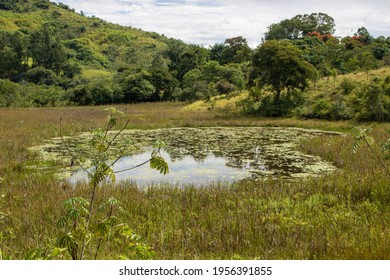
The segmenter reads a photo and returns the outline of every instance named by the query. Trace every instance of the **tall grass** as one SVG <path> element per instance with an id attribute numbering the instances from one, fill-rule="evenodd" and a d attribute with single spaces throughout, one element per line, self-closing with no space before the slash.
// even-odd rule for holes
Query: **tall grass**
<path id="1" fill-rule="evenodd" d="M 386 259 L 390 259 L 390 200 L 389 179 L 367 149 L 363 147 L 356 154 L 352 153 L 353 135 L 343 137 L 327 137 L 304 140 L 300 143 L 300 149 L 307 153 L 321 156 L 339 166 L 339 171 L 324 177 L 287 181 L 278 178 L 261 182 L 239 182 L 231 184 L 216 183 L 201 187 L 170 185 L 140 189 L 130 182 L 103 186 L 98 189 L 97 199 L 103 201 L 112 196 L 120 200 L 122 209 L 119 215 L 155 250 L 157 259 Z M 104 123 L 106 116 L 100 107 L 32 109 L 0 109 L 0 247 L 4 256 L 16 259 L 23 259 L 29 250 L 46 247 L 55 242 L 58 234 L 56 223 L 63 213 L 62 201 L 69 197 L 81 196 L 88 197 L 91 190 L 89 186 L 83 184 L 73 187 L 57 180 L 52 176 L 33 171 L 29 166 L 37 163 L 39 156 L 28 151 L 28 147 L 41 143 L 46 139 L 59 136 L 59 121 L 62 117 L 64 135 L 72 135 L 98 127 Z M 307 121 L 292 119 L 261 119 L 232 115 L 222 111 L 192 112 L 181 109 L 183 104 L 169 103 L 122 105 L 117 107 L 130 115 L 130 127 L 145 129 L 182 126 L 291 126 L 349 132 L 355 123 L 346 122 Z M 388 138 L 389 124 L 373 124 L 372 136 L 376 141 L 376 149 L 380 152 L 379 144 Z M 118 245 L 113 243 L 107 246 L 98 256 L 103 259 L 117 258 Z M 92 252 L 86 252 L 86 258 L 92 258 Z"/>

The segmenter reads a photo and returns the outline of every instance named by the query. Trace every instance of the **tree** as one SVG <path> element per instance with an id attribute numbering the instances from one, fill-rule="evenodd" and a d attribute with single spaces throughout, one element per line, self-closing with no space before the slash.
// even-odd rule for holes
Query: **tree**
<path id="1" fill-rule="evenodd" d="M 137 73 L 131 73 L 126 76 L 123 82 L 122 87 L 124 99 L 123 101 L 127 103 L 132 102 L 142 102 L 149 101 L 150 99 L 156 91 L 155 87 L 152 84 L 149 80 L 152 75 L 148 72 L 144 70 Z"/>
<path id="2" fill-rule="evenodd" d="M 324 13 L 313 13 L 309 15 L 307 14 L 302 15 L 298 15 L 290 19 L 286 19 L 278 23 L 272 25 L 268 27 L 268 31 L 265 35 L 265 40 L 279 40 L 286 39 L 293 40 L 300 39 L 304 37 L 311 32 L 317 32 L 322 35 L 329 34 L 334 34 L 335 30 L 335 26 L 334 19 L 330 16 Z"/>
<path id="3" fill-rule="evenodd" d="M 18 75 L 21 74 L 25 71 L 26 59 L 26 47 L 25 36 L 22 32 L 17 31 L 12 34 L 5 31 L 1 31 L 0 34 L 0 77 L 7 78 L 13 78 Z"/>
<path id="4" fill-rule="evenodd" d="M 180 61 L 180 56 L 187 51 L 188 48 L 186 44 L 180 40 L 176 40 L 172 39 L 168 41 L 168 48 L 166 51 L 166 55 L 170 61 L 169 66 L 169 70 L 173 71 L 177 71 L 178 65 Z"/>
<path id="5" fill-rule="evenodd" d="M 47 85 L 53 85 L 57 84 L 58 80 L 54 72 L 41 66 L 38 66 L 27 71 L 26 75 L 26 79 L 30 82 L 32 82 L 36 84 Z"/>
<path id="6" fill-rule="evenodd" d="M 113 100 L 113 96 L 114 92 L 111 86 L 111 84 L 110 80 L 106 80 L 102 79 L 104 80 L 98 80 L 93 82 L 90 86 L 90 92 L 93 100 L 93 104 L 96 105 L 108 104 L 112 102 Z"/>
<path id="7" fill-rule="evenodd" d="M 64 47 L 63 46 L 53 27 L 52 27 L 47 24 L 41 28 L 33 33 L 31 36 L 30 46 L 31 54 L 35 66 L 42 66 L 48 69 L 54 70 L 56 73 L 58 75 L 66 59 Z"/>
<path id="8" fill-rule="evenodd" d="M 308 79 L 314 77 L 316 70 L 311 64 L 302 58 L 300 50 L 287 41 L 273 41 L 267 41 L 258 47 L 255 51 L 252 62 L 253 66 L 251 76 L 252 84 L 256 79 L 261 86 L 270 86 L 276 93 L 275 99 L 277 100 L 284 89 L 293 89 L 297 88 L 302 90 L 308 86 Z"/>
<path id="9" fill-rule="evenodd" d="M 185 74 L 189 71 L 193 69 L 198 68 L 206 63 L 208 59 L 209 55 L 208 50 L 202 47 L 198 46 L 190 46 L 190 49 L 184 53 L 180 55 L 180 60 L 177 66 L 177 76 L 179 80 L 181 80 Z"/>
<path id="10" fill-rule="evenodd" d="M 237 36 L 239 37 L 235 37 L 227 39 L 226 39 L 224 43 L 225 47 L 222 52 L 222 55 L 221 64 L 236 63 L 241 63 L 247 61 L 249 61 L 251 56 L 251 51 L 250 47 L 249 47 L 246 39 L 241 36 Z"/>
<path id="11" fill-rule="evenodd" d="M 210 58 L 212 61 L 216 61 L 220 63 L 221 65 L 223 62 L 223 53 L 226 47 L 224 44 L 220 43 L 217 43 L 212 46 L 211 45 L 210 52 Z"/>
<path id="12" fill-rule="evenodd" d="M 154 87 L 155 88 L 155 92 L 151 98 L 150 101 L 158 101 L 162 100 L 166 101 L 171 100 L 173 93 L 175 89 L 178 85 L 179 84 L 178 82 L 168 70 L 169 69 L 159 68 L 154 68 L 156 69 L 151 69 L 151 75 L 149 79 L 148 79 Z"/>
<path id="13" fill-rule="evenodd" d="M 362 27 L 357 30 L 357 32 L 353 35 L 357 37 L 358 37 L 359 41 L 360 41 L 365 45 L 371 44 L 373 40 L 373 38 L 366 28 L 364 27 Z"/>
<path id="14" fill-rule="evenodd" d="M 63 76 L 67 78 L 72 79 L 76 76 L 81 74 L 82 70 L 79 64 L 76 60 L 72 59 L 70 60 L 68 60 L 64 65 L 62 69 L 63 73 Z"/>

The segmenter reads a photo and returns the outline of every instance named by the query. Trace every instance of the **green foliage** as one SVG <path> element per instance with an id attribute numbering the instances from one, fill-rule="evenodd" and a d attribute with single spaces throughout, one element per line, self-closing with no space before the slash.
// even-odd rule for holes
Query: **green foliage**
<path id="1" fill-rule="evenodd" d="M 241 63 L 250 61 L 252 51 L 248 45 L 247 40 L 241 36 L 230 38 L 225 40 L 224 44 L 216 44 L 210 48 L 210 58 L 218 62 L 222 65 L 233 63 Z"/>
<path id="2" fill-rule="evenodd" d="M 119 243 L 124 251 L 118 253 L 117 258 L 133 258 L 150 259 L 154 257 L 154 250 L 140 241 L 140 237 L 134 233 L 128 225 L 115 215 L 114 211 L 120 209 L 118 200 L 112 197 L 108 199 L 105 203 L 95 206 L 96 200 L 97 187 L 102 184 L 108 182 L 115 183 L 115 173 L 113 169 L 114 164 L 125 154 L 127 150 L 131 149 L 129 141 L 125 141 L 120 147 L 115 147 L 114 151 L 112 151 L 114 143 L 126 127 L 128 123 L 119 131 L 110 136 L 110 130 L 117 125 L 119 118 L 123 117 L 124 113 L 112 107 L 105 110 L 108 114 L 107 124 L 105 128 L 97 129 L 92 132 L 92 136 L 87 147 L 83 146 L 76 151 L 72 151 L 62 137 L 64 145 L 72 160 L 88 174 L 90 184 L 92 188 L 91 197 L 89 201 L 81 197 L 68 198 L 64 203 L 65 213 L 63 217 L 57 222 L 57 226 L 62 229 L 58 242 L 59 248 L 65 248 L 73 260 L 79 260 L 84 258 L 87 252 L 85 247 L 89 247 L 88 252 L 94 259 L 98 258 L 99 251 L 109 242 Z M 163 142 L 158 142 L 149 160 L 127 170 L 133 169 L 150 162 L 150 167 L 165 175 L 170 171 L 165 160 L 161 157 L 160 150 L 164 144 Z M 90 169 L 85 164 L 85 162 L 90 162 Z M 97 213 L 93 210 L 98 207 Z M 123 172 L 124 170 L 116 172 Z"/>
<path id="3" fill-rule="evenodd" d="M 58 35 L 56 29 L 47 24 L 38 30 L 37 30 L 31 34 L 30 43 L 31 54 L 33 61 L 34 65 L 38 66 L 42 66 L 48 69 L 54 70 L 58 75 L 66 60 L 65 55 L 65 50 L 63 45 Z"/>
<path id="4" fill-rule="evenodd" d="M 278 23 L 272 25 L 268 27 L 268 31 L 265 35 L 265 39 L 268 40 L 299 39 L 302 38 L 311 32 L 317 32 L 322 35 L 327 34 L 333 34 L 335 30 L 335 26 L 334 19 L 330 16 L 324 13 L 313 13 L 309 15 L 307 14 L 302 15 L 298 15 L 290 19 L 286 19 Z"/>
<path id="5" fill-rule="evenodd" d="M 284 89 L 305 89 L 308 85 L 308 79 L 314 77 L 316 70 L 313 66 L 302 58 L 301 53 L 297 48 L 290 43 L 285 41 L 266 41 L 255 50 L 252 63 L 253 69 L 251 74 L 252 84 L 257 82 L 261 86 L 270 86 L 275 92 L 277 97 Z"/>
<path id="6" fill-rule="evenodd" d="M 360 100 L 360 111 L 358 115 L 358 119 L 362 121 L 390 121 L 390 97 L 387 90 L 388 86 L 387 79 L 384 81 L 379 80 L 381 79 L 376 78 L 362 88 L 359 94 Z"/>
<path id="7" fill-rule="evenodd" d="M 366 142 L 369 146 L 373 145 L 374 141 L 374 139 L 367 135 L 373 130 L 370 128 L 363 128 L 355 127 L 353 130 L 353 131 L 355 135 L 355 140 L 353 144 L 353 153 L 356 153 L 362 142 Z"/>
<path id="8" fill-rule="evenodd" d="M 41 85 L 46 85 L 50 86 L 51 85 L 55 85 L 58 83 L 58 79 L 55 73 L 51 70 L 45 68 L 41 66 L 38 66 L 27 71 L 26 74 L 26 80 L 33 83 Z"/>
<path id="9" fill-rule="evenodd" d="M 354 81 L 350 80 L 352 79 L 347 78 L 343 78 L 340 83 L 339 86 L 341 89 L 343 94 L 349 94 L 354 90 L 356 86 L 354 82 Z"/>
<path id="10" fill-rule="evenodd" d="M 294 110 L 304 102 L 302 94 L 299 90 L 290 90 L 278 96 L 274 95 L 265 95 L 261 89 L 255 87 L 250 90 L 250 96 L 242 101 L 239 105 L 245 113 L 263 116 L 268 117 L 273 117 L 288 116 L 292 115 Z"/>
<path id="11" fill-rule="evenodd" d="M 380 164 L 381 166 L 389 177 L 390 179 L 390 172 L 384 163 L 379 154 L 375 151 L 373 146 L 374 144 L 374 139 L 367 135 L 373 130 L 370 128 L 366 128 L 354 127 L 353 131 L 355 135 L 355 140 L 353 144 L 353 153 L 357 153 L 359 147 L 360 147 L 361 143 L 364 143 L 375 157 Z M 390 140 L 389 138 L 383 145 L 382 143 L 382 149 L 386 154 L 388 151 L 388 147 Z"/>
<path id="12" fill-rule="evenodd" d="M 20 86 L 19 85 L 8 80 L 0 79 L 0 107 L 9 107 L 14 104 L 15 101 L 19 98 L 18 95 L 19 90 Z"/>
<path id="13" fill-rule="evenodd" d="M 127 75 L 122 82 L 123 100 L 126 103 L 131 103 L 148 101 L 153 95 L 156 91 L 156 89 L 153 85 L 149 80 L 151 75 L 148 71 L 144 70 L 136 73 L 125 73 L 129 75 Z"/>
<path id="14" fill-rule="evenodd" d="M 384 152 L 386 160 L 387 159 L 389 159 L 390 157 L 390 137 L 386 142 L 382 144 L 382 151 Z M 390 131 L 387 132 L 390 134 Z"/>
<path id="15" fill-rule="evenodd" d="M 333 76 L 335 90 L 337 75 L 365 70 L 369 81 L 369 71 L 389 64 L 390 44 L 388 38 L 373 38 L 365 27 L 359 28 L 353 36 L 347 36 L 340 41 L 331 35 L 335 28 L 333 18 L 323 13 L 315 13 L 296 16 L 270 26 L 265 39 L 269 42 L 273 39 L 284 40 L 280 45 L 292 45 L 275 56 L 279 70 L 272 73 L 267 80 L 256 61 L 260 57 L 268 57 L 258 54 L 261 45 L 254 53 L 249 47 L 246 39 L 241 36 L 226 39 L 223 43 L 216 44 L 209 49 L 199 46 L 186 44 L 179 40 L 169 39 L 154 33 L 108 23 L 95 17 L 87 17 L 76 13 L 66 5 L 53 3 L 45 0 L 33 0 L 29 1 L 0 1 L 0 12 L 0 78 L 18 83 L 25 89 L 34 90 L 20 95 L 9 92 L 5 106 L 50 106 L 57 104 L 95 105 L 99 104 L 168 101 L 175 100 L 188 101 L 209 98 L 215 95 L 244 90 L 248 84 L 249 74 L 252 70 L 251 85 L 270 85 L 277 95 L 289 88 L 307 89 L 309 79 L 315 84 L 322 76 Z M 48 87 L 61 86 L 59 100 L 46 102 L 46 96 L 36 96 L 38 87 L 24 86 L 26 81 Z M 344 105 L 339 102 L 331 100 L 331 111 L 338 115 Z M 340 86 L 343 92 L 352 90 L 343 81 Z M 362 114 L 361 120 L 367 119 L 366 114 Z M 194 76 L 198 69 L 201 75 Z M 104 81 L 97 82 L 103 75 Z"/>
<path id="16" fill-rule="evenodd" d="M 80 64 L 75 60 L 68 60 L 64 66 L 62 68 L 62 74 L 67 78 L 72 79 L 81 74 L 82 72 L 82 70 Z"/>

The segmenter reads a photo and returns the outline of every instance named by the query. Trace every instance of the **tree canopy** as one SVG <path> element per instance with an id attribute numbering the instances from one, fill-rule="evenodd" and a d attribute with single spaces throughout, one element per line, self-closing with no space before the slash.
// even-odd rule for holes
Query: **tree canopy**
<path id="1" fill-rule="evenodd" d="M 301 51 L 297 47 L 286 41 L 280 41 L 273 40 L 269 41 L 266 41 L 255 50 L 252 63 L 253 64 L 251 76 L 252 81 L 256 80 L 260 86 L 270 86 L 275 92 L 277 97 L 285 89 L 291 88 L 292 89 L 297 88 L 303 90 L 308 84 L 308 79 L 309 79 L 315 76 L 316 70 L 313 65 L 303 59 Z"/>
<path id="2" fill-rule="evenodd" d="M 334 19 L 330 16 L 324 13 L 313 13 L 309 15 L 307 14 L 302 15 L 298 15 L 290 19 L 285 19 L 278 23 L 273 24 L 267 28 L 268 30 L 265 35 L 265 40 L 278 40 L 287 39 L 294 40 L 302 38 L 311 32 L 317 32 L 322 35 L 329 34 L 334 34 L 335 30 L 335 24 Z"/>

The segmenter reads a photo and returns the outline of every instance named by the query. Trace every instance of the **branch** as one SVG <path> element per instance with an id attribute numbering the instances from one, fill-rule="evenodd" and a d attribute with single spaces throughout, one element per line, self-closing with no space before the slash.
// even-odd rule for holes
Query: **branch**
<path id="1" fill-rule="evenodd" d="M 106 152 L 110 147 L 119 135 L 126 129 L 128 124 L 130 120 L 129 118 L 126 123 L 122 129 L 114 136 L 108 144 L 104 152 Z"/>
<path id="2" fill-rule="evenodd" d="M 390 177 L 390 172 L 380 158 L 371 146 L 367 140 L 365 135 L 363 133 L 363 139 L 371 151 L 375 156 L 379 162 L 386 172 L 389 177 Z"/>
<path id="3" fill-rule="evenodd" d="M 66 150 L 68 153 L 79 167 L 83 169 L 88 175 L 92 175 L 91 174 L 86 168 L 82 166 L 82 164 L 78 161 L 66 142 L 63 136 L 62 129 L 62 118 L 60 118 L 60 134 L 61 138 Z"/>
<path id="4" fill-rule="evenodd" d="M 137 165 L 130 168 L 125 169 L 118 171 L 114 172 L 115 174 L 120 173 L 127 171 L 129 171 L 135 169 L 144 165 L 150 162 L 153 158 L 151 158 L 146 161 L 142 163 Z"/>
<path id="5" fill-rule="evenodd" d="M 160 149 L 162 148 L 158 148 L 158 149 L 151 158 L 146 161 L 142 163 L 137 165 L 130 168 L 125 169 L 118 171 L 114 172 L 115 174 L 124 172 L 132 170 L 142 166 L 148 163 L 154 158 L 155 158 L 156 155 L 160 153 Z"/>

